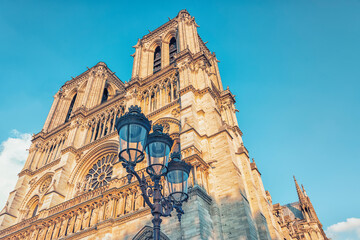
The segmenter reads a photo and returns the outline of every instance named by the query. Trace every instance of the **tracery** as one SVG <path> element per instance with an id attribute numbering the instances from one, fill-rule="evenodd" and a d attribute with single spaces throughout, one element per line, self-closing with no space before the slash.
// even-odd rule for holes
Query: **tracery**
<path id="1" fill-rule="evenodd" d="M 117 156 L 114 154 L 110 154 L 105 156 L 104 156 L 94 164 L 85 177 L 87 184 L 86 188 L 88 191 L 93 190 L 106 185 L 111 179 L 113 171 L 113 166 L 116 160 Z"/>
<path id="2" fill-rule="evenodd" d="M 170 77 L 154 85 L 143 91 L 140 97 L 141 102 L 140 104 L 143 111 L 148 114 L 170 103 L 179 98 L 179 81 L 176 75 L 174 77 Z"/>

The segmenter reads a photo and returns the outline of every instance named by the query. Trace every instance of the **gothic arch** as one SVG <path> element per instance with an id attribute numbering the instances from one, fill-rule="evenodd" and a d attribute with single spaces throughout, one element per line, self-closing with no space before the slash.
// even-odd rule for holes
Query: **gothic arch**
<path id="1" fill-rule="evenodd" d="M 110 99 L 114 97 L 116 93 L 117 88 L 116 88 L 112 82 L 108 79 L 105 84 L 105 88 L 107 88 L 109 94 L 109 98 L 107 99 Z"/>
<path id="2" fill-rule="evenodd" d="M 180 131 L 180 121 L 178 119 L 169 117 L 163 117 L 165 118 L 160 118 L 155 121 L 154 124 L 158 124 L 163 125 L 165 131 L 167 127 L 169 127 L 168 132 L 170 134 L 175 133 L 179 133 Z"/>
<path id="3" fill-rule="evenodd" d="M 150 45 L 149 44 L 148 51 L 154 52 L 157 47 L 159 46 L 161 49 L 162 45 L 162 42 L 160 38 L 155 39 Z"/>
<path id="4" fill-rule="evenodd" d="M 152 240 L 153 238 L 153 228 L 149 226 L 144 226 L 133 238 L 132 240 Z M 160 239 L 163 240 L 171 240 L 162 232 L 160 232 Z"/>
<path id="5" fill-rule="evenodd" d="M 113 86 L 114 91 L 114 95 L 116 94 L 116 90 L 119 90 L 120 92 L 124 92 L 124 84 L 119 80 L 115 79 L 111 77 L 110 76 L 107 80 L 108 83 L 111 84 L 112 88 Z"/>
<path id="6" fill-rule="evenodd" d="M 172 29 L 170 30 L 164 35 L 163 40 L 164 42 L 169 43 L 171 39 L 171 38 L 175 37 L 176 39 L 176 29 Z"/>
<path id="7" fill-rule="evenodd" d="M 40 203 L 38 195 L 35 195 L 29 200 L 25 206 L 27 207 L 23 209 L 24 211 L 22 216 L 20 217 L 23 218 L 30 218 L 36 216 L 38 212 Z"/>
<path id="8" fill-rule="evenodd" d="M 75 168 L 72 172 L 69 179 L 69 183 L 74 185 L 81 180 L 83 180 L 88 173 L 88 171 L 94 164 L 98 159 L 107 154 L 116 154 L 118 153 L 119 145 L 118 141 L 114 140 L 110 140 L 96 147 L 90 151 L 85 154 L 78 162 Z"/>
<path id="9" fill-rule="evenodd" d="M 42 203 L 43 199 L 43 197 L 47 191 L 40 193 L 40 189 L 37 187 L 44 183 L 44 181 L 51 177 L 52 182 L 54 173 L 53 172 L 49 172 L 44 175 L 37 181 L 32 185 L 30 189 L 25 196 L 20 208 L 21 209 L 25 208 L 28 201 L 36 196 L 38 196 L 39 200 L 39 203 Z"/>

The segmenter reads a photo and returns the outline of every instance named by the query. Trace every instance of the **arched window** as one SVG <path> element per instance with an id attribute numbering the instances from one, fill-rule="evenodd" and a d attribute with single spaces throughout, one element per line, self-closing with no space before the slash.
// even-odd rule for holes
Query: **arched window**
<path id="1" fill-rule="evenodd" d="M 36 204 L 34 208 L 32 213 L 32 217 L 35 217 L 37 213 L 38 210 L 38 206 L 40 205 Z"/>
<path id="2" fill-rule="evenodd" d="M 108 94 L 108 90 L 106 87 L 103 92 L 103 94 L 101 102 L 102 103 L 106 102 L 108 100 L 109 92 Z"/>
<path id="3" fill-rule="evenodd" d="M 85 178 L 85 179 L 87 183 L 86 190 L 90 191 L 106 185 L 111 179 L 113 171 L 113 166 L 116 162 L 117 158 L 116 154 L 110 154 L 100 158 L 93 166 L 89 171 Z"/>
<path id="4" fill-rule="evenodd" d="M 39 198 L 38 196 L 34 196 L 27 204 L 26 207 L 27 211 L 25 215 L 23 216 L 26 218 L 31 218 L 36 216 L 38 212 L 39 204 Z"/>
<path id="5" fill-rule="evenodd" d="M 170 40 L 169 47 L 169 58 L 170 64 L 174 62 L 175 58 L 175 54 L 177 53 L 177 49 L 176 38 L 174 37 Z"/>
<path id="6" fill-rule="evenodd" d="M 153 73 L 155 73 L 161 70 L 161 49 L 159 45 L 158 47 L 156 47 L 154 54 L 154 62 Z"/>
<path id="7" fill-rule="evenodd" d="M 71 114 L 73 109 L 74 104 L 76 100 L 77 94 L 75 94 L 71 102 L 67 115 L 65 121 L 65 123 L 69 121 L 70 119 Z"/>

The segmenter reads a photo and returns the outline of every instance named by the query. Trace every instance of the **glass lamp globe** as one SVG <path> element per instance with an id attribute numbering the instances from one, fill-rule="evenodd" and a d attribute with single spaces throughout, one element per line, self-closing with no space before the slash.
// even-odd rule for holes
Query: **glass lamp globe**
<path id="1" fill-rule="evenodd" d="M 171 155 L 172 160 L 169 162 L 168 167 L 168 171 L 166 176 L 167 184 L 168 182 L 168 187 L 169 195 L 172 201 L 173 201 L 177 204 L 181 204 L 182 202 L 187 201 L 188 197 L 187 190 L 188 192 L 188 182 L 189 174 L 191 169 L 191 165 L 188 164 L 183 161 L 180 160 L 181 157 L 180 153 L 176 152 Z"/>
<path id="2" fill-rule="evenodd" d="M 148 165 L 147 169 L 147 173 L 151 176 L 161 176 L 167 173 L 167 167 L 170 151 L 173 144 L 173 141 L 169 135 L 163 132 L 163 127 L 160 125 L 153 125 L 153 131 L 148 137 L 146 149 Z"/>
<path id="3" fill-rule="evenodd" d="M 135 166 L 137 162 L 141 162 L 144 158 L 144 153 L 143 153 L 146 143 L 148 134 L 150 130 L 151 126 L 150 122 L 141 111 L 141 108 L 137 106 L 131 106 L 128 112 L 122 116 L 117 120 L 115 125 L 119 135 L 119 146 L 120 144 L 119 160 L 121 161 Z"/>

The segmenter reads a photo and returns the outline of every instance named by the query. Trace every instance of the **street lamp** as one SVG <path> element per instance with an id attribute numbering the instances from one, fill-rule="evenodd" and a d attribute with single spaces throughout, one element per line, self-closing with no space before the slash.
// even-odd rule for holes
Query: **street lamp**
<path id="1" fill-rule="evenodd" d="M 141 111 L 140 107 L 136 106 L 131 106 L 128 111 L 116 121 L 116 128 L 119 134 L 119 142 L 120 146 L 119 159 L 126 170 L 129 183 L 134 175 L 138 181 L 145 203 L 150 207 L 153 218 L 153 226 L 154 240 L 160 240 L 160 225 L 162 221 L 161 217 L 165 217 L 169 216 L 173 209 L 176 209 L 179 222 L 181 219 L 181 215 L 185 213 L 182 209 L 182 203 L 188 200 L 187 187 L 187 183 L 191 166 L 181 160 L 181 156 L 179 152 L 172 153 L 171 157 L 172 161 L 169 162 L 169 156 L 173 141 L 168 134 L 164 133 L 162 125 L 153 125 L 153 132 L 149 134 L 151 127 L 151 123 Z M 145 159 L 145 153 L 146 151 L 147 165 L 146 171 L 154 184 L 149 185 L 144 176 L 140 177 L 135 170 L 135 165 Z M 161 177 L 165 177 L 168 186 L 169 196 L 164 196 L 162 193 L 163 187 L 160 183 Z"/>

